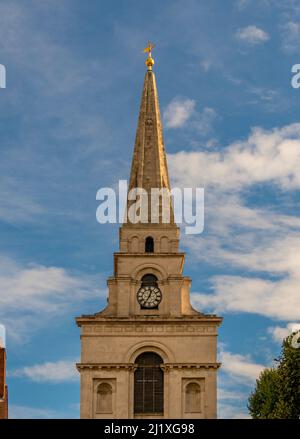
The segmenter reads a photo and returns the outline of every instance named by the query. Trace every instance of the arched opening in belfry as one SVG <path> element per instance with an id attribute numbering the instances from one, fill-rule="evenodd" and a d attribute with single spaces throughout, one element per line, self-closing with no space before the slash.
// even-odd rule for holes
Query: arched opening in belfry
<path id="1" fill-rule="evenodd" d="M 145 241 L 145 252 L 149 253 L 153 253 L 154 251 L 154 239 L 151 237 L 147 237 Z"/>
<path id="2" fill-rule="evenodd" d="M 147 274 L 142 277 L 141 282 L 142 286 L 156 286 L 158 280 L 156 276 L 152 274 Z"/>
<path id="3" fill-rule="evenodd" d="M 145 352 L 138 356 L 135 362 L 137 366 L 134 375 L 134 414 L 151 414 L 162 415 L 164 410 L 164 375 L 161 366 L 163 362 L 162 358 L 157 354 L 153 352 Z"/>

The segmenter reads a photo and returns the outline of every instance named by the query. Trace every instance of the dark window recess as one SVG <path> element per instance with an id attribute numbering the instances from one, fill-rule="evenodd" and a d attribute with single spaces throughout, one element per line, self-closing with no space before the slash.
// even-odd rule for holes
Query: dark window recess
<path id="1" fill-rule="evenodd" d="M 152 253 L 154 252 L 154 241 L 152 237 L 147 237 L 145 241 L 145 252 Z"/>
<path id="2" fill-rule="evenodd" d="M 152 352 L 148 352 L 140 355 L 136 360 L 138 366 L 134 375 L 134 414 L 163 414 L 163 403 L 164 397 L 163 393 L 164 379 L 163 372 L 160 366 L 163 362 L 162 358 L 158 355 Z"/>
<path id="3" fill-rule="evenodd" d="M 155 275 L 151 274 L 147 274 L 142 277 L 142 286 L 156 286 L 157 284 L 157 277 Z"/>

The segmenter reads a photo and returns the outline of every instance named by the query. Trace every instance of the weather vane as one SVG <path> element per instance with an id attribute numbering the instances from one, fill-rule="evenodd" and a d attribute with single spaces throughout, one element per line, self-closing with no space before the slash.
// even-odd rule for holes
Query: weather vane
<path id="1" fill-rule="evenodd" d="M 148 68 L 148 70 L 152 70 L 152 66 L 154 65 L 154 59 L 152 57 L 152 51 L 155 46 L 154 44 L 149 41 L 148 42 L 148 46 L 144 48 L 143 52 L 146 53 L 148 53 L 148 56 L 145 62 L 145 63 Z"/>

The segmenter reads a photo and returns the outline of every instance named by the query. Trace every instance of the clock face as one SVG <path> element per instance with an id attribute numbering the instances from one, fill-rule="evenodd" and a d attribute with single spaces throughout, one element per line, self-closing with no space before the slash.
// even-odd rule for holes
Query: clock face
<path id="1" fill-rule="evenodd" d="M 153 308 L 157 308 L 162 299 L 162 295 L 161 292 L 158 287 L 154 286 L 143 286 L 138 290 L 137 295 L 137 299 L 142 308 L 149 309 Z"/>

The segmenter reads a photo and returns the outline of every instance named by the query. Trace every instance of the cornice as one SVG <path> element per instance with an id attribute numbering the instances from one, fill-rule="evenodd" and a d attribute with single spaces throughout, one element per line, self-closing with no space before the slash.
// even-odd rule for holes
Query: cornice
<path id="1" fill-rule="evenodd" d="M 76 363 L 76 367 L 78 371 L 87 370 L 121 370 L 135 371 L 139 365 L 135 363 Z M 165 363 L 161 365 L 161 369 L 165 372 L 168 372 L 172 370 L 185 369 L 217 369 L 221 367 L 221 363 L 217 362 L 212 363 Z"/>
<path id="2" fill-rule="evenodd" d="M 200 314 L 199 315 L 191 316 L 169 317 L 171 316 L 131 316 L 127 317 L 113 316 L 101 316 L 100 314 L 88 315 L 83 315 L 76 318 L 76 323 L 80 326 L 84 324 L 88 325 L 99 324 L 109 324 L 114 325 L 119 323 L 127 325 L 140 323 L 143 324 L 147 323 L 163 325 L 178 324 L 185 324 L 189 323 L 198 324 L 216 324 L 218 325 L 222 322 L 223 318 L 213 314 L 214 315 Z"/>

